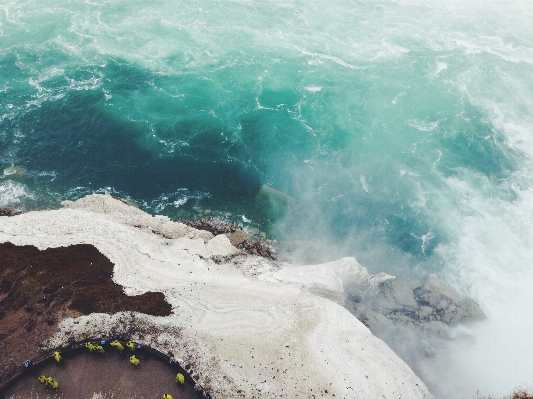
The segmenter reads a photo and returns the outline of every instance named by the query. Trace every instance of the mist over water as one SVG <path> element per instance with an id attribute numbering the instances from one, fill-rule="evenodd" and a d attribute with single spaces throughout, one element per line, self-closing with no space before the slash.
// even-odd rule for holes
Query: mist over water
<path id="1" fill-rule="evenodd" d="M 58 207 L 60 201 L 106 190 L 135 201 L 148 211 L 176 217 L 193 216 L 206 209 L 230 212 L 239 220 L 243 214 L 278 239 L 315 242 L 323 260 L 352 255 L 373 272 L 385 271 L 394 275 L 422 278 L 431 271 L 480 304 L 491 321 L 464 331 L 476 338 L 463 346 L 450 348 L 445 357 L 429 362 L 423 380 L 441 398 L 469 398 L 477 391 L 502 395 L 519 385 L 533 384 L 533 345 L 531 340 L 533 292 L 533 10 L 531 2 L 511 1 L 277 1 L 127 1 L 5 0 L 0 7 L 0 205 L 37 209 Z M 266 221 L 253 200 L 263 183 L 292 196 L 296 203 L 282 219 Z M 12 174 L 6 169 L 16 165 L 25 168 L 24 173 Z"/>

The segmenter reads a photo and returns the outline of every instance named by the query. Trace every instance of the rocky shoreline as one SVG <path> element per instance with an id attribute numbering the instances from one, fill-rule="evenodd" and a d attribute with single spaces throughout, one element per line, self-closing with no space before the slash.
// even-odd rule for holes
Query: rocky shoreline
<path id="1" fill-rule="evenodd" d="M 370 294 L 356 291 L 349 295 L 345 307 L 362 322 L 379 338 L 383 340 L 425 381 L 431 381 L 431 378 L 423 378 L 432 373 L 426 366 L 440 356 L 452 342 L 467 341 L 472 338 L 464 332 L 458 332 L 457 326 L 466 326 L 486 320 L 486 316 L 477 303 L 471 299 L 461 297 L 450 287 L 446 285 L 435 276 L 430 274 L 423 283 L 416 280 L 407 280 L 394 278 L 386 279 L 379 284 L 376 291 Z M 437 388 L 428 383 L 429 387 L 436 393 Z"/>
<path id="2" fill-rule="evenodd" d="M 107 332 L 118 333 L 125 328 L 136 329 L 139 342 L 160 350 L 189 365 L 201 384 L 215 397 L 269 397 L 274 394 L 286 397 L 312 397 L 318 393 L 327 397 L 355 397 L 357 393 L 368 396 L 430 398 L 430 393 L 407 365 L 344 308 L 362 320 L 377 335 L 393 326 L 409 326 L 441 339 L 444 331 L 457 325 L 483 319 L 484 315 L 473 301 L 463 300 L 432 276 L 425 284 L 399 280 L 385 274 L 371 275 L 351 257 L 319 265 L 296 266 L 275 260 L 277 253 L 275 243 L 259 239 L 235 226 L 218 224 L 202 219 L 199 226 L 173 222 L 163 217 L 153 217 L 107 195 L 92 195 L 75 202 L 64 201 L 64 210 L 33 212 L 0 220 L 0 242 L 10 242 L 18 246 L 33 245 L 45 252 L 55 248 L 65 250 L 81 245 L 92 246 L 113 266 L 112 283 L 132 299 L 137 295 L 165 295 L 157 299 L 139 302 L 144 304 L 157 303 L 155 307 L 141 308 L 131 304 L 122 308 L 116 304 L 127 302 L 126 298 L 102 295 L 101 307 L 80 309 L 75 303 L 95 305 L 96 301 L 75 292 L 66 300 L 58 301 L 54 322 L 37 334 L 23 323 L 18 326 L 19 338 L 28 342 L 10 358 L 19 361 L 38 340 L 45 349 Z M 25 313 L 48 317 L 36 302 L 46 287 L 39 285 L 28 297 L 28 301 L 7 317 L 21 321 Z M 4 284 L 0 305 L 13 296 L 14 287 L 24 283 L 24 274 L 15 282 Z M 135 324 L 125 323 L 132 316 L 123 310 L 133 310 Z M 16 347 L 5 335 L 0 344 Z M 165 302 L 171 307 L 171 314 L 158 312 L 165 308 Z M 14 248 L 4 243 L 1 248 Z M 428 340 L 437 347 L 438 341 Z"/>
<path id="3" fill-rule="evenodd" d="M 385 341 L 419 376 L 424 374 L 424 365 L 427 359 L 435 358 L 451 341 L 462 338 L 469 339 L 465 335 L 458 337 L 454 329 L 459 325 L 466 325 L 486 320 L 486 316 L 477 303 L 470 298 L 461 298 L 459 294 L 432 274 L 428 275 L 425 281 L 407 280 L 384 274 L 378 277 L 380 282 L 374 289 L 369 291 L 360 287 L 350 287 L 349 282 L 345 287 L 345 301 L 341 304 L 371 330 L 373 334 Z M 189 226 L 196 229 L 208 231 L 215 235 L 225 234 L 233 245 L 249 254 L 260 256 L 270 260 L 277 260 L 280 254 L 283 259 L 283 249 L 277 241 L 265 240 L 259 235 L 247 232 L 240 227 L 216 218 L 203 218 L 198 221 L 181 221 Z M 258 275 L 248 269 L 243 272 Z"/>

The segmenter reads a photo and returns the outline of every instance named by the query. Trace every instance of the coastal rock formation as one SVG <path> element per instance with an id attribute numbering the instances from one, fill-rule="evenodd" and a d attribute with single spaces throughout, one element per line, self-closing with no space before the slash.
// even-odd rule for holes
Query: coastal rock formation
<path id="1" fill-rule="evenodd" d="M 62 320 L 58 332 L 44 344 L 53 347 L 79 338 L 100 336 L 121 327 L 139 341 L 169 353 L 188 368 L 204 388 L 216 398 L 324 397 L 349 398 L 365 397 L 396 398 L 431 398 L 431 394 L 417 376 L 397 355 L 345 309 L 332 301 L 313 294 L 309 284 L 302 286 L 274 276 L 283 268 L 262 258 L 241 255 L 224 234 L 214 237 L 208 232 L 195 230 L 162 217 L 153 217 L 106 195 L 92 195 L 75 202 L 64 202 L 65 208 L 53 211 L 33 212 L 0 220 L 0 242 L 10 242 L 16 245 L 33 245 L 40 249 L 81 244 L 92 244 L 114 264 L 113 280 L 122 287 L 127 295 L 138 295 L 148 292 L 162 292 L 172 307 L 172 314 L 165 317 L 149 316 L 136 313 L 120 313 L 109 315 L 99 313 Z M 254 269 L 257 276 L 264 275 L 270 282 L 249 276 Z"/>
<path id="2" fill-rule="evenodd" d="M 379 324 L 384 322 L 382 316 L 386 316 L 390 324 L 397 320 L 402 320 L 408 323 L 418 324 L 425 329 L 439 331 L 443 330 L 442 323 L 448 327 L 454 327 L 461 323 L 465 323 L 484 320 L 486 316 L 477 303 L 470 299 L 460 299 L 458 294 L 453 289 L 441 282 L 435 275 L 428 275 L 424 284 L 414 280 L 406 280 L 391 278 L 380 282 L 376 292 L 370 295 L 366 292 L 355 290 L 352 294 L 350 300 L 353 305 L 354 312 L 358 317 L 366 320 L 367 323 L 377 329 Z"/>
<path id="3" fill-rule="evenodd" d="M 429 274 L 424 283 L 414 280 L 390 278 L 380 281 L 372 292 L 355 287 L 346 300 L 345 307 L 368 327 L 378 337 L 382 339 L 420 376 L 425 377 L 427 363 L 444 351 L 452 340 L 468 341 L 471 337 L 455 327 L 485 320 L 486 316 L 477 303 L 471 299 L 461 298 L 453 289 L 442 282 L 436 276 Z"/>
<path id="4" fill-rule="evenodd" d="M 451 345 L 460 345 L 467 349 L 474 341 L 468 330 L 472 323 L 483 321 L 487 318 L 477 303 L 471 299 L 461 297 L 450 287 L 433 275 L 428 275 L 424 283 L 414 280 L 406 280 L 383 273 L 372 275 L 351 256 L 334 261 L 320 264 L 300 266 L 282 262 L 272 262 L 259 258 L 237 256 L 232 258 L 234 265 L 247 275 L 263 280 L 294 285 L 303 291 L 327 298 L 345 307 L 371 330 L 373 334 L 385 341 L 423 380 L 433 392 L 441 392 L 440 387 L 435 382 L 435 375 L 432 370 L 432 365 L 444 361 L 448 355 L 447 351 Z"/>

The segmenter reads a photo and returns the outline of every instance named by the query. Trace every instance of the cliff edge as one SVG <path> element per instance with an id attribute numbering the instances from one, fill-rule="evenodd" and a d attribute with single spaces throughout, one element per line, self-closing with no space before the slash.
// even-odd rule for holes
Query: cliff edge
<path id="1" fill-rule="evenodd" d="M 280 277 L 281 266 L 272 261 L 240 253 L 224 235 L 214 236 L 159 216 L 151 216 L 107 195 L 91 195 L 74 202 L 63 202 L 64 209 L 28 213 L 11 217 L 0 217 L 0 242 L 10 242 L 16 245 L 32 245 L 42 249 L 82 244 L 92 244 L 114 264 L 113 279 L 128 296 L 160 291 L 173 308 L 170 316 L 153 316 L 132 312 L 109 314 L 97 313 L 63 320 L 54 335 L 43 343 L 44 347 L 52 348 L 74 340 L 113 334 L 128 334 L 137 341 L 169 354 L 187 368 L 202 387 L 215 398 L 327 397 L 334 398 L 433 398 L 426 387 L 412 371 L 384 342 L 377 338 L 345 308 L 331 300 L 316 295 L 306 288 L 305 275 L 301 276 L 302 283 L 298 284 L 298 274 Z M 333 286 L 343 279 L 330 277 Z M 342 268 L 339 275 L 353 272 Z"/>

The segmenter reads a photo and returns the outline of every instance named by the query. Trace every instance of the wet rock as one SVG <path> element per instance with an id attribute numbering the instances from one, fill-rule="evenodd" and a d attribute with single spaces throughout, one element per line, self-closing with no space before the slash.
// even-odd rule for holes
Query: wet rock
<path id="1" fill-rule="evenodd" d="M 452 288 L 446 285 L 435 276 L 431 274 L 428 275 L 424 284 L 416 292 L 417 298 L 420 303 L 432 307 L 438 307 L 445 308 L 447 304 L 455 303 L 459 301 L 459 296 Z"/>
<path id="2" fill-rule="evenodd" d="M 238 226 L 232 224 L 225 220 L 214 217 L 215 218 L 202 218 L 198 220 L 194 221 L 184 220 L 177 220 L 177 221 L 195 229 L 200 230 L 208 231 L 214 235 L 229 234 L 243 229 Z"/>
<path id="3" fill-rule="evenodd" d="M 243 249 L 247 252 L 253 255 L 260 256 L 265 258 L 274 260 L 277 258 L 275 246 L 273 242 L 268 240 L 266 241 L 257 241 L 253 242 L 245 241 L 238 246 L 238 247 Z"/>
<path id="4" fill-rule="evenodd" d="M 422 285 L 419 281 L 390 278 L 379 282 L 377 290 L 364 292 L 356 289 L 347 299 L 346 308 L 368 327 L 375 335 L 382 339 L 415 370 L 423 368 L 424 359 L 436 356 L 451 340 L 464 338 L 453 332 L 453 328 L 459 325 L 485 320 L 486 316 L 474 300 L 467 298 L 461 298 L 457 292 L 433 275 L 429 275 Z"/>
<path id="5" fill-rule="evenodd" d="M 457 293 L 449 286 L 445 284 L 433 275 L 428 275 L 424 284 L 414 280 L 390 279 L 380 282 L 377 291 L 374 295 L 358 298 L 356 309 L 356 316 L 365 318 L 370 326 L 382 324 L 381 318 L 376 314 L 384 315 L 390 319 L 412 323 L 420 325 L 434 321 L 439 321 L 450 327 L 469 322 L 480 321 L 487 318 L 477 303 L 471 299 L 461 299 Z"/>
<path id="6" fill-rule="evenodd" d="M 454 315 L 450 320 L 450 325 L 455 325 L 460 323 L 475 322 L 485 320 L 486 316 L 480 307 L 476 302 L 468 298 L 466 298 L 459 301 L 457 305 L 457 309 Z"/>
<path id="7" fill-rule="evenodd" d="M 428 319 L 433 312 L 433 310 L 431 307 L 427 306 L 421 306 L 418 310 L 418 317 L 420 320 L 424 320 Z"/>
<path id="8" fill-rule="evenodd" d="M 227 236 L 232 245 L 252 255 L 259 256 L 273 260 L 277 260 L 277 242 L 275 241 L 266 239 L 266 233 L 251 229 L 244 231 L 242 227 L 234 225 L 218 218 L 213 218 L 207 219 L 203 218 L 198 221 L 180 221 L 188 226 L 196 229 L 209 231 L 215 236 L 223 234 Z"/>
<path id="9" fill-rule="evenodd" d="M 237 247 L 242 244 L 250 238 L 251 238 L 252 234 L 248 233 L 243 230 L 237 230 L 227 236 L 229 239 L 232 245 L 237 246 Z"/>
<path id="10" fill-rule="evenodd" d="M 15 216 L 23 213 L 22 211 L 8 208 L 4 207 L 0 207 L 0 216 Z"/>
<path id="11" fill-rule="evenodd" d="M 460 299 L 459 295 L 450 287 L 445 284 L 433 275 L 428 275 L 425 282 L 421 287 L 414 290 L 415 296 L 420 304 L 430 308 L 435 317 L 452 327 L 462 323 L 480 321 L 486 318 L 483 312 L 477 303 L 470 298 Z"/>
<path id="12" fill-rule="evenodd" d="M 419 305 L 416 300 L 413 291 L 422 285 L 417 281 L 411 281 L 399 279 L 390 279 L 381 283 L 379 289 L 378 293 L 371 301 L 373 310 L 383 314 L 388 314 L 394 312 L 399 312 L 409 314 L 413 314 L 418 311 Z"/>
<path id="13" fill-rule="evenodd" d="M 21 178 L 26 174 L 27 170 L 24 166 L 10 166 L 12 167 L 5 168 L 3 172 L 4 176 L 7 178 L 13 179 L 17 179 Z"/>

